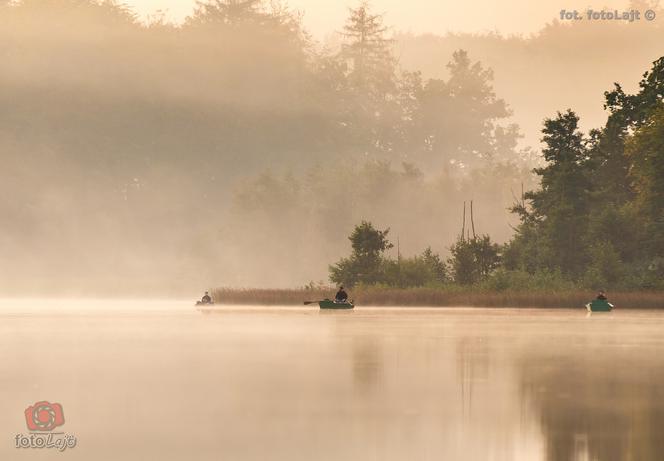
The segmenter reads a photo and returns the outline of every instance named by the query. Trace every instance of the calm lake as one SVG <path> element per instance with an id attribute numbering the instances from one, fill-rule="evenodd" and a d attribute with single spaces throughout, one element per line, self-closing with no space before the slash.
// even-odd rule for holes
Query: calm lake
<path id="1" fill-rule="evenodd" d="M 589 316 L 584 310 L 357 308 L 353 311 L 320 311 L 316 308 L 219 307 L 212 313 L 197 312 L 189 302 L 133 301 L 4 300 L 0 302 L 1 459 L 138 460 L 510 460 L 649 460 L 664 459 L 664 311 L 619 311 Z M 16 448 L 18 436 L 30 436 L 24 411 L 39 401 L 61 404 L 64 423 L 51 430 L 58 436 L 76 436 L 76 446 L 58 454 L 55 448 Z"/>

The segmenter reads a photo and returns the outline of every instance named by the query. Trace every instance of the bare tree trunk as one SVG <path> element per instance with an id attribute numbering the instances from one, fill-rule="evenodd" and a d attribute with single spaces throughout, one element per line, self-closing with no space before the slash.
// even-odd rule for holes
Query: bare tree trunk
<path id="1" fill-rule="evenodd" d="M 476 239 L 475 227 L 474 226 L 473 207 L 473 202 L 471 199 L 470 204 L 470 213 L 471 223 L 472 227 L 473 239 Z"/>
<path id="2" fill-rule="evenodd" d="M 461 236 L 461 240 L 463 241 L 465 237 L 465 233 L 466 207 L 466 203 L 464 200 L 463 205 L 463 220 Z"/>

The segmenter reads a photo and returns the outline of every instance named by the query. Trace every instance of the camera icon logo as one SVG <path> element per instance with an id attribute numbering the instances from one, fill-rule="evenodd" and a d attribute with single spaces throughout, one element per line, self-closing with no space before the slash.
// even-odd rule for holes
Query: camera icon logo
<path id="1" fill-rule="evenodd" d="M 25 409 L 25 413 L 26 423 L 29 430 L 34 431 L 50 431 L 56 427 L 64 425 L 64 416 L 62 406 L 58 403 L 50 403 L 47 401 L 40 401 Z"/>

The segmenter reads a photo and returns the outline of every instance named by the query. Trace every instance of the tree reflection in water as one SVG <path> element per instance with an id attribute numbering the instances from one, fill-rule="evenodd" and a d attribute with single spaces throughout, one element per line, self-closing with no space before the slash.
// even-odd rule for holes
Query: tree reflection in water
<path id="1" fill-rule="evenodd" d="M 622 347 L 618 344 L 612 344 L 602 350 L 583 342 L 571 350 L 567 347 L 556 351 L 553 346 L 545 352 L 527 354 L 520 363 L 523 395 L 539 414 L 539 421 L 546 440 L 546 458 L 551 461 L 582 460 L 620 461 L 627 460 L 659 460 L 664 452 L 664 439 L 661 435 L 661 429 L 664 425 L 664 362 L 655 356 L 655 351 L 640 347 Z"/>

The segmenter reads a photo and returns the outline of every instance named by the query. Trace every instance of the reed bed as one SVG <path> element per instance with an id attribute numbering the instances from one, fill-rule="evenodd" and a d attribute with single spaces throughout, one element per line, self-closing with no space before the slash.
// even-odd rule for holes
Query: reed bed
<path id="1" fill-rule="evenodd" d="M 587 291 L 539 291 L 535 292 L 519 291 L 477 291 L 457 289 L 413 288 L 408 289 L 380 288 L 369 287 L 350 290 L 349 294 L 357 306 L 465 307 L 511 307 L 534 308 L 576 308 L 581 307 L 594 297 L 594 293 Z M 302 305 L 304 301 L 314 301 L 334 297 L 334 290 L 313 289 L 245 289 L 219 288 L 211 291 L 216 303 L 225 304 L 248 305 Z M 621 308 L 654 309 L 664 308 L 664 292 L 646 291 L 635 291 L 631 292 L 609 292 L 609 301 Z"/>

